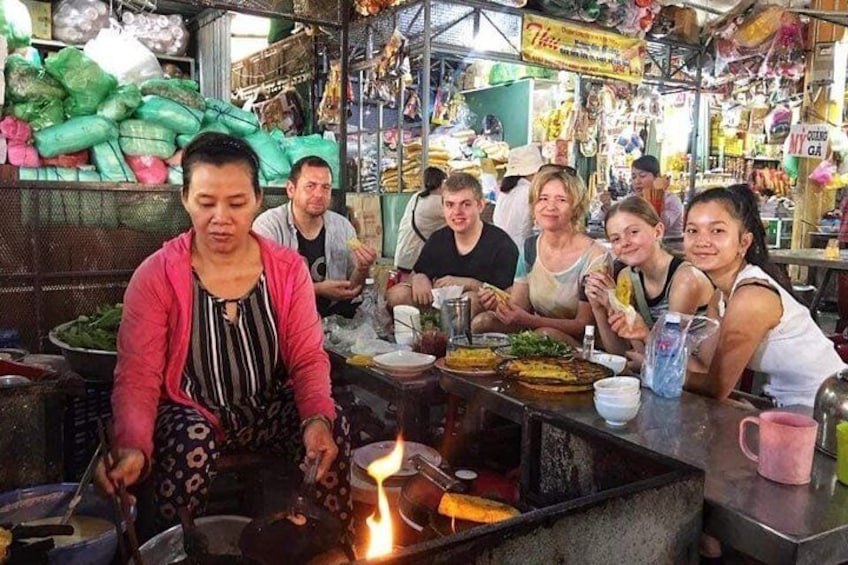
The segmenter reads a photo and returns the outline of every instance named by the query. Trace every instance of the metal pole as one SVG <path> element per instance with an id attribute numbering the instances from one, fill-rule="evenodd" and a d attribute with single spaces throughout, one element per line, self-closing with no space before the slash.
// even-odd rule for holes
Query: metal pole
<path id="1" fill-rule="evenodd" d="M 693 113 L 693 128 L 691 138 L 690 172 L 688 196 L 687 201 L 693 199 L 696 193 L 695 186 L 696 182 L 698 151 L 698 142 L 700 123 L 700 111 L 702 87 L 702 71 L 701 67 L 703 51 L 699 50 L 697 57 L 697 71 L 696 75 L 697 87 L 696 85 Z"/>
<path id="2" fill-rule="evenodd" d="M 339 175 L 340 201 L 341 211 L 346 210 L 346 193 L 349 188 L 348 183 L 347 150 L 347 118 L 349 106 L 348 94 L 349 74 L 349 42 L 348 23 L 350 8 L 350 0 L 342 0 L 340 3 L 342 28 L 340 32 L 341 36 L 340 70 L 341 78 L 340 110 L 339 133 L 340 168 Z"/>
<path id="3" fill-rule="evenodd" d="M 424 14 L 423 27 L 423 57 L 421 78 L 419 86 L 421 90 L 422 118 L 421 132 L 422 142 L 422 164 L 420 176 L 421 188 L 424 188 L 424 170 L 429 160 L 429 144 L 430 122 L 428 110 L 430 102 L 431 58 L 431 0 L 424 0 L 423 7 Z"/>
<path id="4" fill-rule="evenodd" d="M 403 159 L 404 155 L 403 144 L 404 133 L 403 124 L 403 105 L 404 89 L 402 76 L 398 76 L 398 92 L 396 98 L 397 121 L 396 126 L 396 131 L 398 136 L 396 154 L 397 154 L 398 176 L 398 193 L 403 192 L 404 188 L 403 169 Z M 398 15 L 396 11 L 393 15 L 393 28 L 397 28 L 399 24 Z"/>
<path id="5" fill-rule="evenodd" d="M 358 71 L 358 99 L 359 107 L 358 116 L 357 149 L 357 192 L 362 192 L 362 164 L 363 160 L 362 147 L 362 141 L 364 125 L 364 89 L 365 71 Z"/>

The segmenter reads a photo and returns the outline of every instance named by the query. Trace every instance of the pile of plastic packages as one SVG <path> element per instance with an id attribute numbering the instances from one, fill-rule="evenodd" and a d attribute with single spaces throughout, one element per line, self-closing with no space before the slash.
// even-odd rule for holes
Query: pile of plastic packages
<path id="1" fill-rule="evenodd" d="M 81 49 L 67 47 L 48 56 L 42 65 L 28 50 L 8 55 L 5 66 L 6 102 L 0 132 L 8 147 L 7 162 L 19 167 L 20 180 L 135 182 L 146 184 L 182 184 L 182 148 L 201 133 L 211 131 L 231 134 L 245 139 L 260 158 L 260 182 L 265 186 L 284 186 L 291 170 L 291 164 L 306 156 L 316 155 L 328 160 L 338 183 L 339 163 L 338 145 L 319 136 L 287 137 L 278 129 L 262 130 L 256 115 L 236 107 L 226 101 L 201 96 L 197 81 L 165 78 L 156 56 L 134 36 L 114 26 L 102 29 Z M 0 27 L 0 33 L 10 39 L 11 26 Z M 18 33 L 16 46 L 28 44 L 30 39 L 21 40 Z M 7 6 L 11 0 L 0 0 Z"/>
<path id="2" fill-rule="evenodd" d="M 262 130 L 256 115 L 221 100 L 202 97 L 196 81 L 165 78 L 154 54 L 135 37 L 114 27 L 101 29 L 95 38 L 86 43 L 84 50 L 68 47 L 48 56 L 43 64 L 25 54 L 13 53 L 5 60 L 6 115 L 0 123 L 0 134 L 7 142 L 9 163 L 19 167 L 20 180 L 135 182 L 147 184 L 182 184 L 181 149 L 200 133 L 211 131 L 226 133 L 245 139 L 260 157 L 260 182 L 265 186 L 285 185 L 293 163 L 305 156 L 317 155 L 330 162 L 337 183 L 339 175 L 339 153 L 337 144 L 319 136 L 287 137 L 278 129 Z"/>

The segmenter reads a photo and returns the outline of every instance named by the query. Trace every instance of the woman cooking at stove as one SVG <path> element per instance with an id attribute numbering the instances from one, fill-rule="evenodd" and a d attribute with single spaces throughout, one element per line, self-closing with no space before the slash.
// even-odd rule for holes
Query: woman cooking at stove
<path id="1" fill-rule="evenodd" d="M 717 289 L 710 303 L 707 315 L 720 320 L 720 330 L 714 343 L 700 346 L 698 358 L 710 360 L 707 371 L 689 371 L 686 383 L 688 390 L 717 398 L 727 398 L 746 367 L 769 375 L 764 391 L 780 406 L 798 404 L 812 406 L 818 387 L 827 376 L 845 368 L 832 343 L 813 320 L 808 309 L 795 299 L 785 277 L 770 260 L 755 195 L 745 184 L 705 191 L 695 197 L 688 206 L 684 235 L 685 254 L 693 264 L 707 274 Z"/>
<path id="2" fill-rule="evenodd" d="M 119 484 L 132 485 L 150 474 L 153 483 L 156 527 L 163 529 L 177 521 L 177 508 L 189 507 L 195 515 L 203 512 L 216 459 L 222 451 L 276 452 L 295 466 L 305 458 L 320 458 L 317 501 L 350 525 L 351 503 L 347 468 L 349 457 L 348 424 L 335 408 L 330 389 L 330 367 L 309 274 L 299 254 L 255 235 L 250 228 L 263 200 L 258 178 L 259 160 L 251 148 L 239 138 L 211 132 L 197 137 L 184 150 L 182 202 L 191 219 L 193 229 L 165 243 L 162 249 L 147 258 L 132 276 L 124 298 L 124 313 L 120 327 L 112 404 L 114 413 L 113 468 L 107 473 L 101 463 L 95 481 L 110 495 Z"/>

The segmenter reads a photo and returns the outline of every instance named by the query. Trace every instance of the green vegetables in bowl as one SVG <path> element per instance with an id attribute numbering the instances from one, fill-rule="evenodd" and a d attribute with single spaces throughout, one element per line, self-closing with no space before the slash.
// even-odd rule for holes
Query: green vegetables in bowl
<path id="1" fill-rule="evenodd" d="M 122 315 L 122 304 L 99 306 L 93 315 L 80 317 L 57 333 L 57 337 L 69 346 L 79 348 L 106 351 L 116 351 L 117 347 L 116 343 L 118 330 Z"/>
<path id="2" fill-rule="evenodd" d="M 572 357 L 575 351 L 571 345 L 557 341 L 545 335 L 541 335 L 529 330 L 510 335 L 510 343 L 509 354 L 518 357 L 544 356 Z"/>

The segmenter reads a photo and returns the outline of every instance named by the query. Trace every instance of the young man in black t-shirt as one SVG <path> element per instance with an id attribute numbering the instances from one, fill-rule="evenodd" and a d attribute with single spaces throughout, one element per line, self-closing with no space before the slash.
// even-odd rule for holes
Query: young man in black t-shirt
<path id="1" fill-rule="evenodd" d="M 425 244 L 415 265 L 410 283 L 396 285 L 387 292 L 387 301 L 389 308 L 401 304 L 428 306 L 432 304 L 432 288 L 436 288 L 454 285 L 462 286 L 465 294 L 472 299 L 472 315 L 478 311 L 477 292 L 483 283 L 488 283 L 505 290 L 512 286 L 519 251 L 507 233 L 495 226 L 484 222 L 480 217 L 485 205 L 480 183 L 471 175 L 464 173 L 454 173 L 448 177 L 443 186 L 442 203 L 447 226 L 433 233 Z"/>

